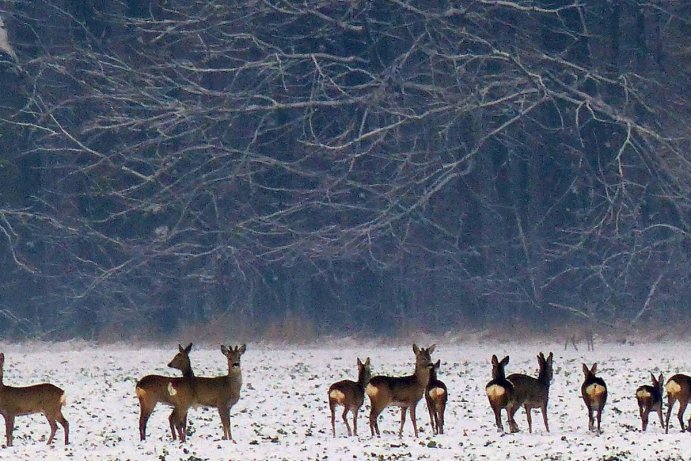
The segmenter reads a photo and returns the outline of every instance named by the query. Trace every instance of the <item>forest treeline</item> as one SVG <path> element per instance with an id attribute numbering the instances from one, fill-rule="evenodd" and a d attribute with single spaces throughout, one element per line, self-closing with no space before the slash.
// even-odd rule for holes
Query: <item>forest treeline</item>
<path id="1" fill-rule="evenodd" d="M 689 144 L 689 11 L 685 3 L 672 0 L 577 2 L 570 0 L 385 1 L 67 0 L 7 0 L 0 7 L 6 38 L 0 54 L 0 335 L 92 336 L 100 331 L 165 333 L 183 325 L 207 323 L 259 332 L 273 322 L 293 322 L 298 331 L 389 334 L 393 332 L 526 324 L 540 329 L 589 317 L 603 324 L 640 325 L 652 319 L 670 322 L 688 321 L 691 188 Z"/>

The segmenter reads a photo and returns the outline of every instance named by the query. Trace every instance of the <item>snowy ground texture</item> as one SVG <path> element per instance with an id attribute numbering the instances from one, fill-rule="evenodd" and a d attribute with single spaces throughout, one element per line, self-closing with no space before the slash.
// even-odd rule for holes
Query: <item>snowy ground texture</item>
<path id="1" fill-rule="evenodd" d="M 339 379 L 355 379 L 357 357 L 371 357 L 373 374 L 402 375 L 412 372 L 414 357 L 410 345 L 358 344 L 352 341 L 331 341 L 325 346 L 306 347 L 257 345 L 249 343 L 242 362 L 244 382 L 241 399 L 231 412 L 232 433 L 237 443 L 221 440 L 222 428 L 216 410 L 194 409 L 190 413 L 188 442 L 183 445 L 170 439 L 167 420 L 169 409 L 159 405 L 148 423 L 148 440 L 140 443 L 137 430 L 139 407 L 134 392 L 136 380 L 149 373 L 172 374 L 166 366 L 177 350 L 177 345 L 139 348 L 124 345 L 96 346 L 83 343 L 37 344 L 0 344 L 6 355 L 5 384 L 17 386 L 49 381 L 67 390 L 68 403 L 64 412 L 71 425 L 71 445 L 64 447 L 61 427 L 51 448 L 44 444 L 50 428 L 42 416 L 17 417 L 14 448 L 0 447 L 0 460 L 145 460 L 168 461 L 233 460 L 453 460 L 691 460 L 691 433 L 680 433 L 676 416 L 670 434 L 666 435 L 653 414 L 647 432 L 642 434 L 634 394 L 638 385 L 649 384 L 649 371 L 665 373 L 665 380 L 675 372 L 691 373 L 691 342 L 626 345 L 596 344 L 596 352 L 565 350 L 557 343 L 487 344 L 446 343 L 440 337 L 418 344 L 427 348 L 433 340 L 438 344 L 432 360 L 442 359 L 441 379 L 447 383 L 450 395 L 446 416 L 446 435 L 432 436 L 424 400 L 418 406 L 419 439 L 414 438 L 409 420 L 402 438 L 397 437 L 399 410 L 385 409 L 380 420 L 381 438 L 371 438 L 367 421 L 369 406 L 360 412 L 359 437 L 347 438 L 344 425 L 337 420 L 337 439 L 332 439 L 326 395 L 329 384 Z M 533 413 L 534 433 L 529 435 L 523 409 L 516 414 L 521 433 L 499 435 L 483 389 L 491 374 L 491 354 L 512 356 L 506 372 L 537 373 L 537 352 L 555 352 L 549 414 L 551 433 L 546 433 L 539 412 Z M 603 435 L 588 434 L 586 410 L 580 396 L 583 362 L 598 363 L 599 375 L 607 381 L 610 395 L 603 417 Z M 190 355 L 197 376 L 226 373 L 226 362 L 217 347 L 195 345 Z"/>

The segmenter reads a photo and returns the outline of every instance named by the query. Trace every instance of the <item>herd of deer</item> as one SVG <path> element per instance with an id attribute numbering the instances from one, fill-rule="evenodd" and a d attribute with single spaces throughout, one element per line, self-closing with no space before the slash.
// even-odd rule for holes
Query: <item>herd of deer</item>
<path id="1" fill-rule="evenodd" d="M 413 344 L 415 359 L 414 374 L 400 377 L 371 376 L 371 365 L 369 357 L 363 362 L 357 358 L 358 381 L 343 380 L 332 384 L 328 390 L 328 402 L 331 415 L 332 435 L 336 437 L 335 412 L 337 406 L 344 407 L 342 417 L 349 435 L 357 435 L 358 413 L 364 402 L 365 393 L 369 398 L 371 405 L 369 424 L 372 436 L 379 436 L 378 417 L 387 406 L 401 407 L 399 437 L 403 432 L 407 411 L 417 438 L 416 406 L 424 394 L 430 417 L 430 423 L 434 434 L 444 434 L 444 413 L 448 397 L 447 386 L 436 377 L 441 362 L 432 363 L 431 355 L 435 349 L 435 344 L 425 349 Z M 135 390 L 140 406 L 139 430 L 140 440 L 146 440 L 146 423 L 159 402 L 173 407 L 168 419 L 173 440 L 186 441 L 187 412 L 190 408 L 202 406 L 217 408 L 222 423 L 224 440 L 233 440 L 230 425 L 230 409 L 239 400 L 242 383 L 240 360 L 246 349 L 245 345 L 233 347 L 221 346 L 221 352 L 227 358 L 228 374 L 216 377 L 196 377 L 192 369 L 189 356 L 192 346 L 191 342 L 186 348 L 179 345 L 179 351 L 167 366 L 182 371 L 182 377 L 148 375 L 138 381 Z M 509 355 L 500 361 L 496 355 L 492 355 L 492 379 L 485 388 L 498 430 L 504 432 L 500 412 L 505 408 L 511 433 L 519 431 L 514 416 L 520 407 L 525 408 L 529 430 L 532 434 L 531 409 L 540 408 L 546 429 L 549 433 L 547 410 L 553 363 L 553 353 L 546 357 L 541 353 L 537 356 L 539 367 L 538 378 L 522 374 L 505 375 L 505 367 L 509 362 Z M 51 429 L 47 444 L 52 444 L 59 422 L 63 427 L 65 444 L 69 444 L 69 424 L 61 412 L 65 402 L 65 392 L 57 386 L 47 383 L 24 387 L 6 386 L 3 381 L 5 354 L 0 352 L 0 413 L 5 418 L 7 446 L 12 446 L 15 416 L 42 413 L 47 419 Z M 678 416 L 682 431 L 691 431 L 691 417 L 685 429 L 683 417 L 686 407 L 691 400 L 691 376 L 680 374 L 673 375 L 665 385 L 668 408 L 665 423 L 662 416 L 663 376 L 654 377 L 651 372 L 652 384 L 640 386 L 636 391 L 643 431 L 647 429 L 649 412 L 656 411 L 667 434 L 673 405 L 678 401 L 680 405 Z M 589 368 L 583 363 L 584 382 L 581 387 L 581 394 L 587 408 L 590 432 L 594 430 L 596 412 L 598 433 L 600 431 L 601 415 L 608 396 L 606 382 L 596 375 L 597 363 Z M 350 411 L 354 417 L 352 431 L 347 416 Z"/>

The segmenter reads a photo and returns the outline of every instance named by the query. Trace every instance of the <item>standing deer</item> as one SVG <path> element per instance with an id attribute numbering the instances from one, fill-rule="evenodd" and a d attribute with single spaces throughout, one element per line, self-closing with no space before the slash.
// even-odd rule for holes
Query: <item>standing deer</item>
<path id="1" fill-rule="evenodd" d="M 340 405 L 344 407 L 342 418 L 347 428 L 348 436 L 354 435 L 357 436 L 357 423 L 358 413 L 364 402 L 365 388 L 371 377 L 371 371 L 370 358 L 368 357 L 363 364 L 359 358 L 357 359 L 358 377 L 357 382 L 349 380 L 338 381 L 330 386 L 328 392 L 328 399 L 331 416 L 332 435 L 335 437 L 335 412 L 336 406 Z M 349 410 L 353 415 L 353 429 L 352 433 L 347 417 Z"/>
<path id="2" fill-rule="evenodd" d="M 171 380 L 181 379 L 158 375 L 147 375 L 137 382 L 135 389 L 140 405 L 139 431 L 141 441 L 146 440 L 146 429 L 147 423 L 157 404 L 162 403 L 173 406 L 173 403 L 168 392 L 168 386 Z M 174 357 L 168 365 L 168 367 L 180 370 L 183 377 L 189 378 L 194 376 L 189 357 L 189 354 L 192 348 L 192 342 L 184 348 L 179 344 L 179 351 Z M 176 440 L 176 432 L 174 426 L 174 416 L 172 412 L 169 417 L 169 422 L 173 440 Z M 182 423 L 186 426 L 186 420 Z"/>
<path id="3" fill-rule="evenodd" d="M 518 431 L 517 425 L 513 417 L 515 402 L 515 392 L 513 384 L 506 379 L 504 367 L 509 363 L 509 356 L 505 356 L 500 362 L 495 354 L 491 359 L 492 367 L 492 380 L 486 384 L 486 394 L 495 416 L 495 421 L 499 432 L 503 432 L 504 430 L 501 420 L 501 409 L 505 408 L 507 415 L 510 430 L 512 433 Z"/>
<path id="4" fill-rule="evenodd" d="M 53 384 L 45 383 L 24 387 L 13 387 L 4 385 L 3 378 L 5 357 L 4 353 L 0 353 L 0 413 L 5 419 L 7 447 L 11 447 L 13 443 L 14 420 L 16 416 L 43 413 L 48 421 L 51 431 L 47 442 L 49 446 L 54 439 L 57 429 L 57 421 L 62 425 L 64 432 L 64 442 L 66 446 L 69 442 L 69 424 L 61 412 L 66 401 L 65 392 Z"/>
<path id="5" fill-rule="evenodd" d="M 680 374 L 676 374 L 670 378 L 666 384 L 665 388 L 667 392 L 668 404 L 668 408 L 665 426 L 665 433 L 668 433 L 670 417 L 674 403 L 678 401 L 680 405 L 678 413 L 678 418 L 682 432 L 685 430 L 683 418 L 685 410 L 691 399 L 691 376 Z M 688 423 L 688 429 L 691 433 L 691 417 Z"/>
<path id="6" fill-rule="evenodd" d="M 239 400 L 242 385 L 241 356 L 246 352 L 246 344 L 236 347 L 221 345 L 221 351 L 227 359 L 228 375 L 213 377 L 197 377 L 183 378 L 169 382 L 168 391 L 174 405 L 173 418 L 175 427 L 182 442 L 186 441 L 186 437 L 184 424 L 189 408 L 201 406 L 217 408 L 224 431 L 223 440 L 233 440 L 230 422 L 230 410 Z"/>
<path id="7" fill-rule="evenodd" d="M 589 423 L 589 430 L 594 431 L 594 424 L 593 411 L 597 412 L 597 431 L 601 434 L 601 417 L 607 398 L 607 388 L 604 380 L 596 376 L 597 364 L 595 363 L 589 370 L 587 365 L 583 364 L 584 381 L 581 387 L 581 394 L 588 411 Z"/>
<path id="8" fill-rule="evenodd" d="M 665 426 L 663 422 L 662 409 L 663 376 L 661 373 L 657 379 L 651 372 L 652 385 L 641 385 L 636 391 L 636 396 L 639 408 L 639 411 L 642 423 L 642 431 L 646 431 L 649 418 L 649 413 L 653 411 L 657 412 L 659 416 L 661 426 L 664 428 Z"/>
<path id="9" fill-rule="evenodd" d="M 407 410 L 410 409 L 410 417 L 416 438 L 418 435 L 416 416 L 416 408 L 424 393 L 430 379 L 430 374 L 433 367 L 431 355 L 437 345 L 433 345 L 426 349 L 413 344 L 413 349 L 416 359 L 414 374 L 401 377 L 375 376 L 370 381 L 366 388 L 366 392 L 371 402 L 371 409 L 369 417 L 369 422 L 372 436 L 380 436 L 377 418 L 386 407 L 393 405 L 401 408 L 401 413 L 399 433 L 399 438 L 402 434 Z"/>
<path id="10" fill-rule="evenodd" d="M 444 434 L 444 414 L 448 398 L 447 388 L 444 382 L 437 378 L 437 372 L 440 367 L 440 359 L 434 365 L 430 374 L 430 379 L 425 392 L 425 398 L 430 418 L 430 424 L 434 434 Z"/>
<path id="11" fill-rule="evenodd" d="M 546 359 L 542 352 L 537 356 L 539 367 L 539 373 L 537 379 L 523 374 L 512 374 L 506 378 L 513 384 L 515 403 L 512 410 L 514 414 L 522 405 L 525 409 L 530 433 L 532 433 L 532 424 L 531 409 L 538 408 L 541 410 L 546 431 L 549 432 L 547 413 L 547 408 L 549 396 L 549 389 L 553 374 L 553 352 Z"/>

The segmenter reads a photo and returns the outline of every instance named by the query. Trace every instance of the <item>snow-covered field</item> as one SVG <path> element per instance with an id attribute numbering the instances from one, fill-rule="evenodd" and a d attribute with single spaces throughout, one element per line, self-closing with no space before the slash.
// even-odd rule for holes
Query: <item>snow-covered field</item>
<path id="1" fill-rule="evenodd" d="M 3 426 L 0 460 L 152 460 L 161 461 L 238 460 L 342 460 L 365 459 L 390 460 L 502 459 L 519 460 L 691 460 L 691 433 L 680 433 L 676 415 L 669 435 L 665 435 L 655 415 L 651 415 L 648 431 L 642 434 L 634 392 L 639 385 L 649 383 L 650 371 L 664 373 L 665 379 L 677 372 L 691 373 L 691 342 L 626 345 L 596 344 L 596 352 L 563 350 L 563 345 L 542 343 L 502 344 L 446 344 L 439 338 L 433 360 L 442 359 L 441 379 L 447 383 L 450 395 L 446 416 L 446 435 L 432 436 L 424 400 L 418 406 L 419 439 L 414 438 L 409 420 L 402 438 L 397 437 L 399 409 L 386 409 L 380 420 L 381 438 L 371 438 L 367 422 L 368 406 L 360 413 L 358 438 L 346 438 L 344 424 L 337 418 L 337 439 L 332 438 L 326 397 L 328 386 L 337 379 L 356 379 L 356 357 L 371 357 L 373 374 L 411 374 L 414 358 L 410 345 L 358 344 L 352 341 L 331 341 L 328 345 L 307 347 L 257 345 L 249 343 L 242 362 L 244 383 L 240 401 L 231 411 L 232 430 L 236 443 L 221 440 L 222 428 L 216 410 L 198 409 L 190 411 L 188 443 L 173 442 L 168 432 L 168 408 L 159 405 L 148 423 L 148 440 L 140 443 L 137 430 L 139 407 L 134 392 L 136 380 L 149 373 L 174 374 L 165 366 L 177 350 L 177 345 L 139 348 L 126 345 L 95 346 L 84 343 L 36 344 L 0 344 L 0 350 L 6 353 L 5 383 L 14 386 L 49 381 L 67 390 L 68 403 L 64 412 L 71 425 L 71 445 L 64 447 L 61 427 L 51 448 L 44 444 L 50 428 L 41 415 L 17 417 L 14 447 L 5 448 Z M 546 432 L 538 411 L 533 414 L 534 433 L 529 435 L 523 409 L 516 414 L 521 433 L 499 435 L 483 389 L 491 374 L 491 354 L 512 356 L 506 372 L 537 373 L 537 352 L 555 352 L 549 414 L 551 433 Z M 603 417 L 603 434 L 588 433 L 586 410 L 580 397 L 581 363 L 598 362 L 599 375 L 607 381 L 610 395 Z M 226 373 L 226 361 L 217 347 L 195 345 L 190 355 L 197 376 Z"/>

